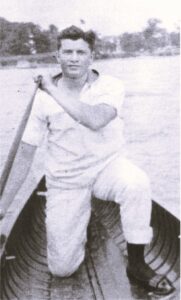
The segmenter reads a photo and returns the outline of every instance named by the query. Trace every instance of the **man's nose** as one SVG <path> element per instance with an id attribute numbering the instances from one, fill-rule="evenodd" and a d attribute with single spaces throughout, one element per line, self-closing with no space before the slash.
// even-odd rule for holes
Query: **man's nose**
<path id="1" fill-rule="evenodd" d="M 71 56 L 71 60 L 74 61 L 78 61 L 78 56 L 76 51 L 73 51 Z"/>

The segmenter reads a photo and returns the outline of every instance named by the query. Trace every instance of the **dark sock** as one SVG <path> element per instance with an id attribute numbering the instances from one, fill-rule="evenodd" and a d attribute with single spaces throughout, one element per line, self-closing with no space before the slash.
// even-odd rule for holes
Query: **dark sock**
<path id="1" fill-rule="evenodd" d="M 128 256 L 128 260 L 129 268 L 139 277 L 145 279 L 149 279 L 153 277 L 155 273 L 144 260 L 144 251 L 145 245 L 143 244 L 132 244 L 128 243 L 127 246 Z"/>
<path id="2" fill-rule="evenodd" d="M 143 244 L 133 244 L 127 243 L 128 259 L 130 265 L 133 265 L 141 263 L 142 265 L 145 262 L 144 257 L 144 251 L 145 245 Z"/>

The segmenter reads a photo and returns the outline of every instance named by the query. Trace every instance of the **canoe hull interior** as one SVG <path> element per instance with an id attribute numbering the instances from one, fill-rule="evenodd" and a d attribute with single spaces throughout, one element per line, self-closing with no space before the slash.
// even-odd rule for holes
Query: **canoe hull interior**
<path id="1" fill-rule="evenodd" d="M 34 300 L 43 299 L 67 299 L 99 299 L 114 300 L 121 299 L 150 299 L 151 295 L 148 295 L 146 291 L 130 284 L 127 278 L 125 268 L 127 260 L 126 245 L 120 224 L 119 209 L 118 205 L 112 202 L 104 202 L 97 199 L 93 199 L 92 204 L 92 214 L 88 230 L 88 240 L 86 248 L 86 255 L 85 260 L 76 273 L 68 278 L 54 278 L 49 272 L 47 264 L 46 241 L 45 214 L 45 197 L 37 195 L 37 191 L 44 189 L 44 184 L 43 180 L 37 189 L 30 198 L 18 218 L 8 238 L 2 259 L 1 270 L 1 299 L 30 299 Z M 152 225 L 154 230 L 154 238 L 151 245 L 147 246 L 145 253 L 145 260 L 158 272 L 167 276 L 176 288 L 176 292 L 173 297 L 168 299 L 179 299 L 179 256 L 180 252 L 178 239 L 180 227 L 179 221 L 167 211 L 153 201 Z"/>

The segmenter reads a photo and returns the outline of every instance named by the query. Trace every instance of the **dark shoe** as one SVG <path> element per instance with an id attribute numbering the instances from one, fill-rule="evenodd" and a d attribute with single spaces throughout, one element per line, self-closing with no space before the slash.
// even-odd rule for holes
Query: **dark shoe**
<path id="1" fill-rule="evenodd" d="M 152 275 L 149 279 L 148 275 L 147 277 L 148 271 L 145 276 L 143 276 L 144 272 L 144 268 L 145 268 L 145 270 L 149 268 L 148 264 L 147 266 L 146 264 L 146 269 L 145 267 L 141 268 L 143 270 L 141 270 L 137 268 L 131 269 L 128 265 L 127 270 L 127 275 L 130 281 L 130 282 L 135 283 L 142 287 L 143 287 L 149 291 L 150 292 L 154 292 L 156 296 L 157 295 L 161 296 L 165 296 L 170 294 L 175 290 L 172 284 L 168 279 L 166 276 L 157 274 L 153 271 L 152 270 Z"/>

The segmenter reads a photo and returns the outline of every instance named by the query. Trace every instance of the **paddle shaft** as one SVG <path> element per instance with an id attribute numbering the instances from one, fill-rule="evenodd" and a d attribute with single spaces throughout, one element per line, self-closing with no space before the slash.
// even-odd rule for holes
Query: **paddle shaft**
<path id="1" fill-rule="evenodd" d="M 38 76 L 38 80 L 36 82 L 34 90 L 32 94 L 31 99 L 27 107 L 20 124 L 18 128 L 17 132 L 12 145 L 9 151 L 7 159 L 4 167 L 2 173 L 0 181 L 0 195 L 2 195 L 8 179 L 16 154 L 18 150 L 21 139 L 31 111 L 34 99 L 38 89 L 41 83 L 42 76 Z"/>

